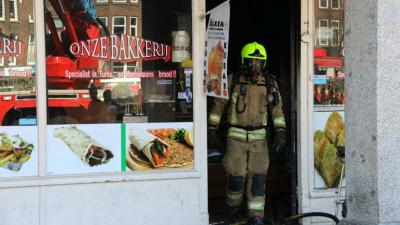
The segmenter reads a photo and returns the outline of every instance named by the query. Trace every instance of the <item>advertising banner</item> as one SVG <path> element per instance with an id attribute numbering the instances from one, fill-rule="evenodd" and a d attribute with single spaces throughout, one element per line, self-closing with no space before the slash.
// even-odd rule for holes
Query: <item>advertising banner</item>
<path id="1" fill-rule="evenodd" d="M 207 32 L 206 33 L 205 54 L 203 90 L 207 95 L 217 97 L 228 99 L 229 97 L 228 93 L 227 70 L 228 49 L 229 37 L 230 6 L 229 1 L 226 1 L 210 11 L 210 18 L 208 22 Z"/>
<path id="2" fill-rule="evenodd" d="M 0 177 L 8 177 L 31 176 L 38 176 L 38 147 L 37 126 L 8 126 L 6 127 L 0 127 Z"/>
<path id="3" fill-rule="evenodd" d="M 318 112 L 314 112 L 314 170 L 314 188 L 334 188 L 339 186 L 341 171 L 344 164 L 340 156 L 339 151 L 344 151 L 346 142 L 345 137 L 345 130 L 344 111 L 322 111 Z"/>

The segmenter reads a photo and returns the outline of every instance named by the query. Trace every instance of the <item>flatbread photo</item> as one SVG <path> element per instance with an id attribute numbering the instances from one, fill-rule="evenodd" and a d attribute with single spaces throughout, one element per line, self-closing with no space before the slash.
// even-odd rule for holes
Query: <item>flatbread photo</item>
<path id="1" fill-rule="evenodd" d="M 109 162 L 114 156 L 111 150 L 104 146 L 103 146 L 95 140 L 89 135 L 83 131 L 74 126 L 70 126 L 68 127 L 63 127 L 55 128 L 53 133 L 54 137 L 61 139 L 78 158 L 86 165 L 91 167 L 105 164 Z"/>
<path id="2" fill-rule="evenodd" d="M 14 135 L 10 136 L 5 132 L 0 132 L 0 167 L 16 172 L 20 171 L 22 165 L 26 162 L 31 158 L 31 154 L 34 149 L 33 144 L 29 143 L 22 138 L 18 135 Z"/>
<path id="3" fill-rule="evenodd" d="M 134 128 L 129 129 L 129 137 L 130 145 L 127 152 L 127 166 L 132 170 L 145 170 L 150 169 L 173 168 L 192 167 L 194 157 L 192 136 L 193 138 L 192 130 L 183 128 L 164 128 L 148 129 L 146 130 L 134 127 Z"/>

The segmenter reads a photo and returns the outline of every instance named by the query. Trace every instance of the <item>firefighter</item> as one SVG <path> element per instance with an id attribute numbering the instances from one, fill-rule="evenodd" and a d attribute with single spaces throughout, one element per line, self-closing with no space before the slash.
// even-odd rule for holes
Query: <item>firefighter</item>
<path id="1" fill-rule="evenodd" d="M 269 164 L 269 157 L 266 137 L 267 131 L 268 111 L 272 116 L 274 134 L 273 146 L 274 150 L 282 149 L 286 143 L 286 128 L 284 116 L 282 109 L 282 102 L 277 83 L 272 77 L 263 73 L 266 63 L 267 57 L 267 53 L 264 47 L 256 42 L 252 42 L 244 46 L 241 51 L 242 67 L 242 73 L 228 76 L 228 83 L 230 87 L 230 97 L 229 101 L 224 99 L 216 98 L 212 105 L 208 119 L 208 126 L 209 132 L 215 132 L 219 124 L 226 105 L 227 105 L 227 118 L 229 125 L 227 136 L 227 150 L 223 160 L 224 167 L 228 176 L 226 199 L 226 203 L 228 207 L 228 215 L 231 219 L 238 212 L 242 201 L 244 191 L 246 191 L 248 216 L 250 225 L 264 225 L 265 189 L 266 177 Z"/>

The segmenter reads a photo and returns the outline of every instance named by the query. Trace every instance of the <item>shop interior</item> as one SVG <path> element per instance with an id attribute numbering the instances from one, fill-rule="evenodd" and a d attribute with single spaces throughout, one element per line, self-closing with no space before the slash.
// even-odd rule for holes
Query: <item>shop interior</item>
<path id="1" fill-rule="evenodd" d="M 230 28 L 228 62 L 228 73 L 239 71 L 241 62 L 240 53 L 241 49 L 245 44 L 255 41 L 264 45 L 268 53 L 267 69 L 279 79 L 280 92 L 283 100 L 284 111 L 287 128 L 287 146 L 285 151 L 277 152 L 270 152 L 270 164 L 266 186 L 266 203 L 265 214 L 269 220 L 278 221 L 289 216 L 297 211 L 297 202 L 296 187 L 297 183 L 296 170 L 296 80 L 298 73 L 300 36 L 299 32 L 300 22 L 300 2 L 292 0 L 278 1 L 264 1 L 260 0 L 250 1 L 231 0 Z M 217 131 L 218 137 L 208 136 L 208 171 L 209 211 L 211 223 L 217 224 L 226 220 L 226 209 L 224 200 L 226 185 L 226 175 L 222 166 L 222 160 L 226 146 L 227 122 L 223 118 Z M 206 0 L 207 12 L 220 4 L 225 0 Z M 241 210 L 241 217 L 246 218 L 245 198 Z M 212 103 L 212 97 L 208 97 L 208 109 Z"/>

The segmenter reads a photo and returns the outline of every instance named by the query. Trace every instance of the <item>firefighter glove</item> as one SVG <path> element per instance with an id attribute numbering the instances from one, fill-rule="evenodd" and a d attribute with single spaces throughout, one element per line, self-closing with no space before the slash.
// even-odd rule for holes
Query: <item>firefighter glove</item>
<path id="1" fill-rule="evenodd" d="M 274 151 L 279 152 L 280 150 L 285 148 L 286 144 L 286 130 L 284 129 L 278 129 L 275 134 L 275 137 L 273 143 L 273 147 Z"/>

